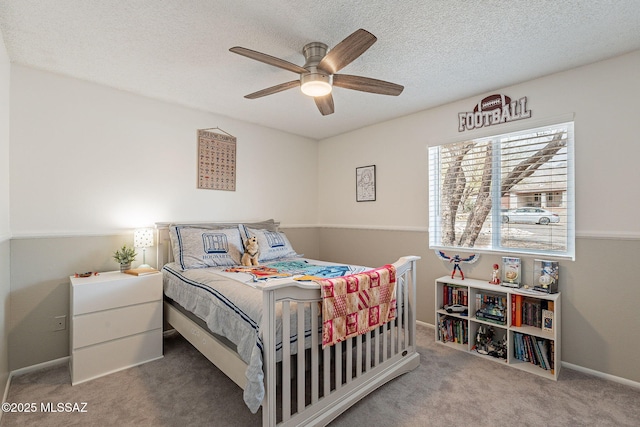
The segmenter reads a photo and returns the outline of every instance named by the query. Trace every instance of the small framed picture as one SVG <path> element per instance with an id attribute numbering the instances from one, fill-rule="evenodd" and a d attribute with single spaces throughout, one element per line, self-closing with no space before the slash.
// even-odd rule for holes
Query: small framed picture
<path id="1" fill-rule="evenodd" d="M 356 167 L 356 202 L 372 201 L 376 201 L 376 172 L 375 165 Z"/>

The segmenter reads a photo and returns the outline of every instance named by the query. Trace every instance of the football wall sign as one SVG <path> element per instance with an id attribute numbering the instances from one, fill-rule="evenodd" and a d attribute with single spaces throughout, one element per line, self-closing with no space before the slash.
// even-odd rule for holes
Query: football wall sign
<path id="1" fill-rule="evenodd" d="M 511 100 L 511 98 L 503 94 L 495 94 L 483 98 L 475 107 L 473 111 L 458 113 L 458 131 L 461 132 L 518 120 L 529 118 L 531 117 L 531 111 L 527 109 L 527 98 L 523 97 L 517 100 Z"/>

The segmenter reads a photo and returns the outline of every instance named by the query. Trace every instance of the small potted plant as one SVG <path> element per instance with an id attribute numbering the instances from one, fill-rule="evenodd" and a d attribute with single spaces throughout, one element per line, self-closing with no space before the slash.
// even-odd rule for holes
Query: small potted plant
<path id="1" fill-rule="evenodd" d="M 137 254 L 134 248 L 130 248 L 125 244 L 119 250 L 115 251 L 113 257 L 120 265 L 120 271 L 123 272 L 131 268 L 131 262 L 136 258 Z"/>

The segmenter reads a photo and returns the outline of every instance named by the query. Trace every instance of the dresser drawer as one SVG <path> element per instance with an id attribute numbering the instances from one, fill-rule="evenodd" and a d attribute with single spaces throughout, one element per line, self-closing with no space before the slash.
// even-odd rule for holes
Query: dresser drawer
<path id="1" fill-rule="evenodd" d="M 71 368 L 71 380 L 73 385 L 150 361 L 162 358 L 162 328 L 135 335 L 72 351 Z"/>
<path id="2" fill-rule="evenodd" d="M 75 315 L 73 321 L 72 344 L 75 349 L 128 336 L 155 329 L 162 328 L 162 301 L 140 304 L 76 316 Z"/>
<path id="3" fill-rule="evenodd" d="M 162 279 L 161 272 L 142 276 L 134 276 L 118 272 L 108 272 L 85 278 L 72 278 L 72 303 L 71 312 L 76 316 L 80 314 L 104 310 L 152 301 L 160 301 L 162 297 Z"/>

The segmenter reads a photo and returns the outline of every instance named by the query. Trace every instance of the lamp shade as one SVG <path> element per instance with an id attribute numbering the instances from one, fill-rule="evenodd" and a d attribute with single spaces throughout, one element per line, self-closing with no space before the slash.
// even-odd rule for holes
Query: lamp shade
<path id="1" fill-rule="evenodd" d="M 302 92 L 306 95 L 313 97 L 326 95 L 330 93 L 332 89 L 331 85 L 329 83 L 322 81 L 311 81 L 304 83 L 301 87 Z"/>
<path id="2" fill-rule="evenodd" d="M 332 82 L 332 76 L 318 72 L 312 72 L 301 76 L 301 90 L 304 94 L 312 97 L 323 96 L 331 93 L 332 89 L 331 80 Z"/>
<path id="3" fill-rule="evenodd" d="M 153 235 L 153 229 L 149 228 L 142 229 L 136 229 L 134 232 L 134 247 L 142 248 L 152 247 L 154 242 Z"/>

